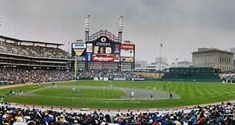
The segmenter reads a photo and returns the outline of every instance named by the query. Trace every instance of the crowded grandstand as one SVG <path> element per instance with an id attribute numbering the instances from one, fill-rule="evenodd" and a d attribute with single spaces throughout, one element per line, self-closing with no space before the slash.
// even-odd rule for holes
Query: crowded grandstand
<path id="1" fill-rule="evenodd" d="M 65 51 L 59 48 L 62 44 L 50 43 L 45 42 L 31 41 L 21 40 L 4 36 L 0 36 L 0 68 L 3 70 L 0 70 L 0 83 L 5 84 L 29 83 L 48 82 L 55 81 L 59 81 L 72 80 L 73 77 L 69 69 L 71 60 L 69 56 L 68 52 Z"/>
<path id="2" fill-rule="evenodd" d="M 3 104 L 0 108 L 1 113 L 0 116 L 0 123 L 4 125 L 12 124 L 15 125 L 45 125 L 50 124 L 50 125 L 54 124 L 59 125 L 71 125 L 90 124 L 109 125 L 107 124 L 120 125 L 132 124 L 143 125 L 182 125 L 180 124 L 189 125 L 202 125 L 206 124 L 215 125 L 235 125 L 234 112 L 235 106 L 234 102 L 229 102 L 225 103 L 217 104 L 205 106 L 197 106 L 194 108 L 180 110 L 176 110 L 149 112 L 118 112 L 114 113 L 106 112 L 98 112 L 96 111 L 92 112 L 80 111 L 82 112 L 76 111 L 57 110 L 41 109 L 37 109 L 30 107 L 20 107 L 12 106 L 8 104 Z"/>

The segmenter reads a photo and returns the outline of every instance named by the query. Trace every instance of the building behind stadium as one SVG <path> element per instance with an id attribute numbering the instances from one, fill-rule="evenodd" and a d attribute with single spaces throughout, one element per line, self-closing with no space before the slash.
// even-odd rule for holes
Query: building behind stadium
<path id="1" fill-rule="evenodd" d="M 83 40 L 79 40 L 71 44 L 72 50 L 72 55 L 74 59 L 73 63 L 72 61 L 72 66 L 74 66 L 75 73 L 75 75 L 78 70 L 95 70 L 122 71 L 133 71 L 135 66 L 134 64 L 135 62 L 135 44 L 133 44 L 129 41 L 124 41 L 122 40 L 123 28 L 123 19 L 122 15 L 119 19 L 119 24 L 118 29 L 117 36 L 114 34 L 106 30 L 101 30 L 91 35 L 90 34 L 90 17 L 89 14 L 85 20 L 85 39 Z"/>
<path id="2" fill-rule="evenodd" d="M 230 48 L 230 52 L 232 52 L 234 54 L 233 59 L 233 70 L 235 73 L 235 48 Z"/>
<path id="3" fill-rule="evenodd" d="M 192 53 L 192 59 L 194 67 L 210 67 L 214 68 L 219 69 L 223 72 L 228 72 L 233 71 L 233 53 L 226 51 L 221 50 L 214 48 L 199 48 L 198 51 Z"/>

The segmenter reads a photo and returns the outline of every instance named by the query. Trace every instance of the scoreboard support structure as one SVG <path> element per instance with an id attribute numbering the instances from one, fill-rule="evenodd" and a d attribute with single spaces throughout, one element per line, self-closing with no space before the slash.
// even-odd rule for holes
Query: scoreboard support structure
<path id="1" fill-rule="evenodd" d="M 101 30 L 91 35 L 90 34 L 90 15 L 88 15 L 85 19 L 85 37 L 84 42 L 78 43 L 72 43 L 72 56 L 75 56 L 74 61 L 74 75 L 77 76 L 78 72 L 81 68 L 88 71 L 91 70 L 106 70 L 127 71 L 133 71 L 135 67 L 134 62 L 135 64 L 135 45 L 130 43 L 130 41 L 124 41 L 122 40 L 123 28 L 123 16 L 118 17 L 118 29 L 117 36 L 112 33 L 107 31 L 108 30 Z"/>

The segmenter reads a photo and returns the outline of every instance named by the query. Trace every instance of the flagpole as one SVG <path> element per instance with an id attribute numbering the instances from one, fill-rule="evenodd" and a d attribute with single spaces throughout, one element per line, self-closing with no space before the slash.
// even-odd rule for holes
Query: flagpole
<path id="1" fill-rule="evenodd" d="M 160 45 L 160 54 L 159 52 L 160 58 L 159 71 L 159 80 L 161 77 L 161 49 L 163 45 L 162 44 L 161 42 Z"/>
<path id="2" fill-rule="evenodd" d="M 161 77 L 161 53 L 162 43 L 160 46 L 160 65 L 159 69 L 160 73 L 160 79 Z"/>

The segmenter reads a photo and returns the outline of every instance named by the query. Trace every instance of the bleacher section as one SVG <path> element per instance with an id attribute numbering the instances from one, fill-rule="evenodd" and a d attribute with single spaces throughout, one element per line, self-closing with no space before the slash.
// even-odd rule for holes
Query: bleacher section
<path id="1" fill-rule="evenodd" d="M 221 81 L 219 75 L 219 70 L 217 69 L 211 68 L 207 68 L 189 67 L 173 67 L 175 68 L 170 68 L 169 70 L 162 79 L 164 81 L 179 81 L 202 82 L 219 82 Z"/>

